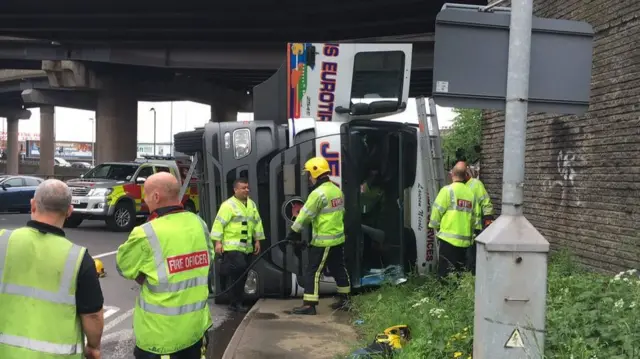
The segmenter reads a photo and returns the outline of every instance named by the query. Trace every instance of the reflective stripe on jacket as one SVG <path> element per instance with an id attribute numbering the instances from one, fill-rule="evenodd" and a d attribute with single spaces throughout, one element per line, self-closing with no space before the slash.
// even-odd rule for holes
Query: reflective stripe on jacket
<path id="1" fill-rule="evenodd" d="M 328 181 L 319 186 L 310 193 L 304 205 L 291 228 L 293 231 L 300 232 L 307 221 L 312 221 L 312 238 L 311 245 L 319 247 L 329 247 L 338 245 L 344 243 L 345 239 L 344 228 L 344 207 L 342 190 L 333 183 Z"/>
<path id="2" fill-rule="evenodd" d="M 213 251 L 213 246 L 207 225 L 196 215 L 190 212 L 180 212 L 162 216 L 135 228 L 125 243 L 119 247 L 116 259 L 118 272 L 127 279 L 135 279 L 142 273 L 145 277 L 134 311 L 134 331 L 137 346 L 146 351 L 160 355 L 174 353 L 190 346 L 201 339 L 212 323 L 207 302 L 209 292 L 208 287 L 208 274 Z"/>
<path id="3" fill-rule="evenodd" d="M 478 201 L 482 211 L 482 216 L 490 216 L 494 215 L 494 211 L 491 199 L 484 185 L 480 180 L 475 178 L 471 178 L 466 184 L 473 192 Z M 481 225 L 479 229 L 483 228 Z"/>
<path id="4" fill-rule="evenodd" d="M 32 228 L 25 227 L 13 231 L 5 230 L 0 233 L 0 358 L 41 359 L 82 358 L 84 345 L 80 322 L 76 310 L 76 284 L 78 271 L 86 250 L 63 237 L 48 233 L 44 234 Z"/>
<path id="5" fill-rule="evenodd" d="M 456 247 L 467 247 L 471 245 L 474 228 L 477 228 L 481 218 L 481 214 L 479 205 L 472 191 L 464 184 L 460 182 L 455 182 L 442 188 L 438 194 L 433 204 L 430 218 L 429 227 L 438 230 L 436 236 Z"/>
<path id="6" fill-rule="evenodd" d="M 248 198 L 246 205 L 236 198 L 232 197 L 222 203 L 212 226 L 211 238 L 215 241 L 222 241 L 224 251 L 238 251 L 248 253 L 253 253 L 253 240 L 265 240 L 265 235 L 261 219 L 255 202 Z"/>

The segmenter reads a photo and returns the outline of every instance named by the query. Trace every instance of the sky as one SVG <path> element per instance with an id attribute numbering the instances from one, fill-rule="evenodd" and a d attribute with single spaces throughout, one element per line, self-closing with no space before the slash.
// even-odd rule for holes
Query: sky
<path id="1" fill-rule="evenodd" d="M 156 109 L 156 142 L 170 144 L 173 134 L 194 129 L 203 126 L 210 118 L 210 106 L 188 101 L 164 102 L 139 102 L 138 103 L 138 143 L 153 143 L 153 128 L 154 116 L 151 107 Z M 94 126 L 95 112 L 91 111 L 60 107 L 55 107 L 55 140 L 63 142 L 94 142 Z M 40 128 L 40 115 L 39 108 L 31 108 L 32 115 L 29 120 L 21 120 L 19 124 L 19 132 L 31 136 L 39 134 Z M 414 122 L 418 116 L 414 99 L 409 99 L 405 112 L 388 117 L 396 121 Z M 450 108 L 437 107 L 439 127 L 449 127 L 455 115 Z M 238 121 L 248 121 L 253 119 L 253 113 L 238 113 Z M 0 117 L 0 133 L 6 132 L 6 119 Z"/>

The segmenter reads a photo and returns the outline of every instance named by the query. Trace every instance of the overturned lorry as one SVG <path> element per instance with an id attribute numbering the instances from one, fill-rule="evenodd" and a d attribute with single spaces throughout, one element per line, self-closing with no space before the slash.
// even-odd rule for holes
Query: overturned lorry
<path id="1" fill-rule="evenodd" d="M 331 167 L 331 179 L 344 191 L 346 240 L 345 254 L 352 285 L 355 289 L 378 283 L 382 273 L 391 271 L 402 275 L 411 269 L 423 274 L 434 268 L 437 259 L 433 238 L 427 234 L 428 206 L 418 120 L 405 123 L 384 118 L 406 110 L 410 83 L 412 44 L 363 44 L 293 43 L 287 47 L 287 62 L 270 78 L 253 89 L 254 122 L 209 122 L 202 128 L 175 135 L 175 150 L 194 156 L 199 176 L 200 214 L 211 227 L 221 202 L 233 195 L 232 183 L 241 176 L 249 180 L 252 198 L 258 206 L 263 222 L 267 239 L 264 248 L 283 239 L 310 191 L 307 178 L 300 173 L 306 160 L 317 155 L 325 156 Z M 306 252 L 282 244 L 265 255 L 250 271 L 244 288 L 248 297 L 279 297 L 302 296 L 304 285 L 301 281 L 307 262 Z M 320 293 L 335 293 L 335 281 L 327 271 L 321 279 Z M 213 268 L 211 281 L 213 293 L 221 293 L 227 285 Z M 302 234 L 310 237 L 309 229 Z M 224 300 L 224 294 L 216 300 Z"/>

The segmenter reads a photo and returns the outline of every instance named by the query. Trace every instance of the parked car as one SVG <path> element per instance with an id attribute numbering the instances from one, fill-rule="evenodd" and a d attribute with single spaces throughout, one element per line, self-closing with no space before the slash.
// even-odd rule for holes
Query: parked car
<path id="1" fill-rule="evenodd" d="M 0 175 L 0 212 L 13 211 L 17 211 L 23 213 L 29 213 L 30 209 L 30 199 L 33 198 L 36 187 L 43 181 L 43 179 L 30 176 L 22 176 Z"/>
<path id="2" fill-rule="evenodd" d="M 86 169 L 90 169 L 94 167 L 89 163 L 87 162 L 75 162 L 71 164 L 71 167 L 75 168 Z"/>
<path id="3" fill-rule="evenodd" d="M 60 167 L 71 167 L 71 164 L 67 161 L 64 159 L 60 157 L 54 157 L 55 165 L 55 166 Z"/>

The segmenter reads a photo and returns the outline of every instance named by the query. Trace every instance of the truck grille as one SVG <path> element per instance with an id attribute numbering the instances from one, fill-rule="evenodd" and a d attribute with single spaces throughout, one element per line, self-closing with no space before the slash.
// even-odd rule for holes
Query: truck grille
<path id="1" fill-rule="evenodd" d="M 90 189 L 85 187 L 72 187 L 72 195 L 75 196 L 85 196 L 89 193 Z"/>

